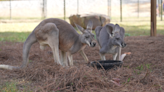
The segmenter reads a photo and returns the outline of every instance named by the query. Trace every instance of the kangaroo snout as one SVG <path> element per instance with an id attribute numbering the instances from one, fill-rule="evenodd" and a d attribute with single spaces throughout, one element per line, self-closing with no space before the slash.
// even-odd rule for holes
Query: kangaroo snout
<path id="1" fill-rule="evenodd" d="M 126 47 L 126 43 L 122 43 L 122 45 L 121 43 L 122 47 Z"/>
<path id="2" fill-rule="evenodd" d="M 91 42 L 90 45 L 91 43 L 91 47 L 95 47 L 96 46 L 96 42 Z"/>

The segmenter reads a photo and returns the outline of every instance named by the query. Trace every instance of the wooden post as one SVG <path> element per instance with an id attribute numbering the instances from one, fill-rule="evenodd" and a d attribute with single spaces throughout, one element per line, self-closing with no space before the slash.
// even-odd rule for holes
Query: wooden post
<path id="1" fill-rule="evenodd" d="M 120 22 L 122 22 L 122 0 L 120 0 Z"/>
<path id="2" fill-rule="evenodd" d="M 46 13 L 47 1 L 45 0 L 43 0 L 43 4 L 42 11 L 42 18 L 45 19 L 47 14 Z"/>
<path id="3" fill-rule="evenodd" d="M 163 2 L 162 1 L 164 0 L 161 0 L 161 12 L 160 10 L 161 14 L 161 20 L 162 22 L 163 10 Z"/>
<path id="4" fill-rule="evenodd" d="M 110 0 L 109 4 L 110 3 L 109 7 L 110 5 L 110 9 L 109 12 L 110 10 L 110 15 L 109 15 L 111 19 L 111 11 L 112 5 L 111 4 L 111 0 Z"/>
<path id="5" fill-rule="evenodd" d="M 151 29 L 150 36 L 156 36 L 156 0 L 151 0 Z"/>
<path id="6" fill-rule="evenodd" d="M 138 19 L 139 17 L 139 8 L 140 10 L 139 5 L 139 0 L 138 1 Z"/>
<path id="7" fill-rule="evenodd" d="M 66 20 L 66 15 L 65 4 L 65 0 L 64 1 L 64 20 Z"/>
<path id="8" fill-rule="evenodd" d="M 77 15 L 79 12 L 79 0 L 77 0 Z"/>
<path id="9" fill-rule="evenodd" d="M 111 0 L 107 0 L 107 7 L 108 13 L 107 13 L 110 18 L 111 16 Z M 109 9 L 109 7 L 110 7 L 110 8 Z"/>
<path id="10" fill-rule="evenodd" d="M 11 0 L 10 1 L 10 21 L 12 18 L 11 7 Z"/>
<path id="11" fill-rule="evenodd" d="M 43 3 L 42 10 L 42 17 L 44 20 L 44 0 L 41 2 Z"/>
<path id="12" fill-rule="evenodd" d="M 109 0 L 107 0 L 107 9 L 108 13 L 107 13 L 109 17 Z"/>
<path id="13" fill-rule="evenodd" d="M 158 7 L 158 14 L 160 18 L 160 12 L 161 14 L 160 9 L 160 1 L 162 0 L 158 0 L 158 5 L 157 3 Z"/>
<path id="14" fill-rule="evenodd" d="M 108 13 L 107 13 L 109 17 L 109 0 L 107 0 L 107 7 Z"/>

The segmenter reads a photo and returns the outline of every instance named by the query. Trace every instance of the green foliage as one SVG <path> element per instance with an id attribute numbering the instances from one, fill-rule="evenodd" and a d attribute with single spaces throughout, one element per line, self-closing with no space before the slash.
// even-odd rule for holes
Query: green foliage
<path id="1" fill-rule="evenodd" d="M 143 65 L 139 65 L 141 66 L 139 66 L 135 68 L 141 71 L 143 70 Z"/>
<path id="2" fill-rule="evenodd" d="M 150 69 L 150 65 L 152 64 L 146 64 L 147 69 Z"/>
<path id="3" fill-rule="evenodd" d="M 134 69 L 138 69 L 133 71 L 135 72 L 133 73 L 137 73 L 140 74 L 142 70 L 143 71 L 149 69 L 151 71 L 152 71 L 151 68 L 151 63 L 150 65 L 149 63 L 140 65 Z"/>
<path id="4" fill-rule="evenodd" d="M 128 78 L 127 82 L 130 82 L 130 79 L 132 78 Z"/>
<path id="5" fill-rule="evenodd" d="M 16 85 L 16 83 L 12 82 L 11 83 L 7 82 L 4 86 L 0 87 L 1 90 L 0 91 L 3 92 L 18 92 Z"/>

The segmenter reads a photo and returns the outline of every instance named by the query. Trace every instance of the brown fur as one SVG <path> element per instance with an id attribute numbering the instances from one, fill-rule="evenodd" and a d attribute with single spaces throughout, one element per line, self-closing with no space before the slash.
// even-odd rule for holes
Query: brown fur
<path id="1" fill-rule="evenodd" d="M 92 42 L 93 36 L 89 31 L 86 33 L 81 34 L 83 35 L 78 34 L 74 28 L 70 24 L 63 20 L 54 18 L 50 18 L 42 21 L 32 32 L 28 37 L 24 43 L 23 48 L 23 52 L 22 56 L 23 58 L 23 62 L 21 66 L 17 67 L 18 66 L 13 66 L 0 64 L 0 68 L 7 69 L 11 69 L 9 70 L 16 69 L 26 68 L 28 62 L 29 52 L 31 47 L 35 42 L 39 42 L 40 46 L 40 49 L 44 50 L 44 46 L 47 45 L 52 49 L 54 60 L 57 64 L 59 64 L 63 66 L 68 66 L 67 57 L 68 57 L 70 66 L 71 65 L 73 65 L 73 61 L 72 54 L 73 54 L 80 51 L 80 52 L 86 61 L 88 61 L 88 59 L 83 50 L 84 49 L 84 45 L 87 44 L 90 46 L 94 47 L 96 43 Z M 92 28 L 91 21 L 87 26 L 88 28 Z M 80 31 L 85 31 L 81 27 L 77 25 L 77 27 L 81 29 Z M 59 56 L 59 49 L 61 52 L 61 56 Z"/>
<path id="2" fill-rule="evenodd" d="M 65 51 L 66 52 L 71 48 L 74 43 L 76 39 L 79 39 L 74 35 L 77 34 L 78 34 L 71 25 L 66 22 L 62 20 L 54 18 L 49 18 L 51 19 L 47 19 L 43 21 L 36 27 L 35 32 L 34 30 L 37 40 L 44 41 L 48 38 L 44 37 L 47 35 L 44 35 L 50 32 L 48 31 L 50 31 L 55 27 L 52 25 L 46 25 L 47 23 L 54 23 L 57 27 L 59 30 L 59 48 L 61 51 Z M 65 27 L 62 26 L 64 25 Z M 45 28 L 45 24 L 46 26 Z M 71 32 L 71 36 L 70 34 Z M 69 33 L 69 37 L 68 35 Z"/>

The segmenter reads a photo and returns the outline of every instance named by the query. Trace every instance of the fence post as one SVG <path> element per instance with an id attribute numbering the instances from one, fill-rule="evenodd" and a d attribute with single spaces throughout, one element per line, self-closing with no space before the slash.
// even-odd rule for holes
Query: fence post
<path id="1" fill-rule="evenodd" d="M 111 16 L 111 0 L 107 0 L 107 4 L 108 12 L 108 16 L 112 17 Z M 109 9 L 109 7 L 110 7 L 110 8 Z"/>
<path id="2" fill-rule="evenodd" d="M 11 0 L 10 1 L 10 21 L 12 18 L 12 16 L 11 11 L 12 13 L 11 8 Z"/>
<path id="3" fill-rule="evenodd" d="M 151 24 L 151 29 L 150 36 L 156 36 L 156 0 L 151 0 L 151 22 L 150 20 Z"/>
<path id="4" fill-rule="evenodd" d="M 107 13 L 109 17 L 109 0 L 107 0 L 107 5 L 108 13 Z"/>
<path id="5" fill-rule="evenodd" d="M 139 17 L 139 9 L 140 11 L 139 5 L 139 3 L 140 5 L 139 0 L 138 1 L 138 19 Z"/>
<path id="6" fill-rule="evenodd" d="M 44 20 L 44 0 L 41 2 L 43 3 L 42 10 L 42 17 Z"/>
<path id="7" fill-rule="evenodd" d="M 77 15 L 79 12 L 79 0 L 77 0 Z"/>
<path id="8" fill-rule="evenodd" d="M 66 16 L 65 5 L 65 0 L 64 1 L 64 20 L 66 20 Z"/>
<path id="9" fill-rule="evenodd" d="M 161 0 L 161 21 L 162 21 L 163 9 L 163 2 L 162 1 L 164 0 Z"/>
<path id="10" fill-rule="evenodd" d="M 42 11 L 42 17 L 43 19 L 46 18 L 46 10 L 47 4 L 46 0 L 43 0 L 43 4 Z"/>
<path id="11" fill-rule="evenodd" d="M 120 22 L 122 22 L 122 0 L 120 0 Z"/>
<path id="12" fill-rule="evenodd" d="M 160 1 L 162 0 L 158 0 L 158 5 L 157 3 L 158 7 L 158 14 L 160 18 Z"/>

